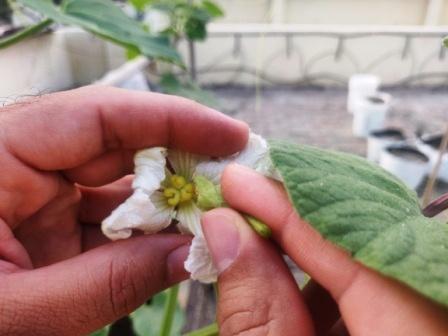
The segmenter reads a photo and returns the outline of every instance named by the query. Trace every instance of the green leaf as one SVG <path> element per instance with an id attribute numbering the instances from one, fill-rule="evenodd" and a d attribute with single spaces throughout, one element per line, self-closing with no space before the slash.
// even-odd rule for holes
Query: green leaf
<path id="1" fill-rule="evenodd" d="M 208 22 L 200 20 L 193 17 L 191 17 L 186 21 L 185 26 L 185 33 L 189 40 L 203 40 L 205 39 L 207 35 L 206 24 Z"/>
<path id="2" fill-rule="evenodd" d="M 216 322 L 212 324 L 197 330 L 191 332 L 184 335 L 185 336 L 218 336 L 219 334 L 219 328 Z"/>
<path id="3" fill-rule="evenodd" d="M 130 3 L 134 6 L 136 10 L 141 11 L 143 11 L 147 5 L 151 3 L 153 1 L 151 0 L 129 0 Z"/>
<path id="4" fill-rule="evenodd" d="M 90 334 L 90 336 L 107 336 L 109 333 L 109 326 L 108 326 L 106 327 L 105 327 Z"/>
<path id="5" fill-rule="evenodd" d="M 215 96 L 210 92 L 206 91 L 202 89 L 196 84 L 190 80 L 186 80 L 182 83 L 177 77 L 170 73 L 167 73 L 162 76 L 159 84 L 163 92 L 168 94 L 180 96 L 191 99 L 202 104 L 212 107 L 217 108 L 220 106 Z"/>
<path id="6" fill-rule="evenodd" d="M 327 239 L 349 251 L 355 259 L 367 266 L 385 275 L 401 281 L 426 296 L 448 307 L 448 225 L 438 221 L 424 217 L 421 213 L 416 194 L 389 173 L 361 158 L 352 155 L 323 150 L 307 146 L 273 141 L 270 145 L 271 159 L 283 178 L 287 191 L 294 206 L 300 215 Z"/>
<path id="7" fill-rule="evenodd" d="M 42 31 L 48 27 L 54 22 L 50 19 L 46 19 L 42 21 L 28 27 L 12 35 L 0 40 L 0 49 L 2 49 L 10 46 L 28 38 Z"/>
<path id="8" fill-rule="evenodd" d="M 211 1 L 205 0 L 203 0 L 201 5 L 203 9 L 207 11 L 207 12 L 212 18 L 216 18 L 224 16 L 224 13 L 222 9 L 215 3 Z"/>
<path id="9" fill-rule="evenodd" d="M 137 21 L 129 17 L 118 7 L 111 0 L 65 0 L 60 7 L 56 6 L 49 0 L 17 0 L 22 4 L 61 24 L 72 25 L 78 26 L 101 37 L 128 48 L 138 49 L 145 56 L 161 59 L 175 63 L 182 64 L 180 56 L 176 50 L 170 45 L 168 38 L 151 36 L 149 32 Z"/>

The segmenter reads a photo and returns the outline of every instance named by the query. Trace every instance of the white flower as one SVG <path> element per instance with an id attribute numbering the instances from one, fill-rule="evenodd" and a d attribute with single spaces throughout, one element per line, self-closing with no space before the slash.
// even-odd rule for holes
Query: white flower
<path id="1" fill-rule="evenodd" d="M 198 207 L 194 181 L 196 177 L 204 177 L 219 187 L 221 175 L 224 169 L 229 163 L 235 162 L 255 169 L 268 176 L 278 177 L 269 159 L 267 142 L 261 137 L 255 134 L 251 134 L 246 148 L 237 154 L 226 158 L 214 160 L 204 157 L 162 148 L 153 148 L 140 151 L 135 155 L 135 178 L 133 184 L 134 193 L 107 218 L 103 221 L 102 226 L 103 233 L 111 239 L 120 239 L 129 238 L 133 230 L 137 229 L 149 234 L 158 232 L 169 226 L 175 219 L 178 223 L 178 227 L 181 232 L 194 235 L 188 258 L 184 267 L 191 273 L 191 277 L 205 283 L 216 282 L 217 272 L 212 262 L 202 230 L 200 221 L 202 210 Z"/>

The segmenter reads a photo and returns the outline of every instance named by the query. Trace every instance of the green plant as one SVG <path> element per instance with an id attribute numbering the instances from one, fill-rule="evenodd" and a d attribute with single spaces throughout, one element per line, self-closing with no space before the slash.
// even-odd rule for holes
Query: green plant
<path id="1" fill-rule="evenodd" d="M 207 36 L 207 24 L 211 21 L 224 15 L 223 11 L 214 2 L 207 0 L 198 1 L 186 0 L 128 0 L 138 12 L 149 11 L 157 11 L 168 17 L 169 23 L 166 28 L 159 32 L 160 36 L 168 37 L 173 47 L 176 48 L 180 41 L 185 40 L 188 42 L 189 55 L 189 65 L 188 74 L 186 69 L 179 74 L 177 70 L 172 70 L 164 72 L 161 77 L 160 84 L 162 91 L 170 94 L 183 96 L 200 102 L 210 106 L 218 106 L 217 101 L 211 93 L 202 90 L 195 82 L 196 77 L 195 60 L 195 51 L 194 42 L 204 40 Z"/>
<path id="2" fill-rule="evenodd" d="M 158 10 L 169 16 L 170 24 L 165 30 L 158 32 L 152 31 L 150 26 L 129 17 L 111 0 L 62 0 L 59 6 L 51 0 L 17 0 L 12 3 L 34 10 L 43 17 L 40 21 L 0 41 L 0 49 L 5 48 L 37 34 L 55 23 L 59 24 L 77 26 L 89 32 L 126 48 L 129 58 L 141 55 L 149 57 L 153 60 L 167 62 L 172 64 L 176 67 L 160 75 L 160 86 L 162 91 L 166 93 L 183 96 L 211 106 L 216 106 L 217 102 L 210 93 L 204 91 L 192 80 L 186 76 L 186 66 L 177 50 L 177 46 L 180 40 L 187 39 L 190 45 L 190 73 L 195 74 L 194 50 L 193 41 L 203 40 L 206 36 L 206 25 L 213 19 L 223 15 L 221 9 L 211 1 L 205 0 L 199 3 L 185 0 L 129 0 L 139 13 L 149 10 Z"/>

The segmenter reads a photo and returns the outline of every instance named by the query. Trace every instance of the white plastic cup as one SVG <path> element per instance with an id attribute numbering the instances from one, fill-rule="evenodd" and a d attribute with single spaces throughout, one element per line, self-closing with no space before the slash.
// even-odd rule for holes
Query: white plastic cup
<path id="1" fill-rule="evenodd" d="M 393 145 L 385 148 L 381 151 L 380 160 L 380 166 L 400 179 L 412 189 L 416 189 L 421 183 L 428 171 L 429 165 L 429 158 L 415 147 L 407 145 Z"/>
<path id="2" fill-rule="evenodd" d="M 383 128 L 384 122 L 390 109 L 391 97 L 389 94 L 379 92 L 373 95 L 358 99 L 355 103 L 354 107 L 353 128 L 353 134 L 358 137 L 366 138 L 370 132 Z"/>
<path id="3" fill-rule="evenodd" d="M 354 108 L 357 100 L 361 99 L 374 94 L 378 91 L 380 84 L 380 80 L 377 76 L 370 74 L 356 74 L 351 76 L 349 82 L 347 104 L 347 109 L 350 113 L 354 113 Z"/>
<path id="4" fill-rule="evenodd" d="M 405 138 L 402 131 L 398 129 L 394 128 L 387 128 L 383 129 L 377 130 L 370 132 L 368 137 L 367 150 L 367 157 L 369 161 L 375 162 L 379 162 L 381 151 L 385 148 L 393 144 L 399 143 L 405 140 Z"/>
<path id="5" fill-rule="evenodd" d="M 429 173 L 433 170 L 438 161 L 439 157 L 439 149 L 441 141 L 442 141 L 443 135 L 428 135 L 430 136 L 425 136 L 417 140 L 416 144 L 419 150 L 429 157 L 430 164 Z M 445 182 L 448 182 L 448 152 L 445 152 L 442 156 L 442 160 L 440 168 L 438 174 L 438 179 Z"/>

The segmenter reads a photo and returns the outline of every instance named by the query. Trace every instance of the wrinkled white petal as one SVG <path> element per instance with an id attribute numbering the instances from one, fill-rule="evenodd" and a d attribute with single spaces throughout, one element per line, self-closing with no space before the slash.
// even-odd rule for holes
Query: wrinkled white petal
<path id="1" fill-rule="evenodd" d="M 211 283 L 216 282 L 218 274 L 217 270 L 214 265 L 205 239 L 201 234 L 195 236 L 192 241 L 190 248 L 188 257 L 184 265 L 186 270 L 191 273 L 191 278 L 199 281 L 203 283 Z"/>
<path id="2" fill-rule="evenodd" d="M 202 235 L 201 220 L 201 216 L 202 212 L 192 201 L 184 205 L 180 205 L 177 211 L 176 218 L 179 222 L 178 227 L 181 232 L 184 233 L 196 235 Z"/>
<path id="3" fill-rule="evenodd" d="M 187 180 L 191 180 L 192 177 L 199 160 L 200 160 L 199 156 L 190 153 L 173 150 L 168 151 L 168 160 L 176 175 L 180 175 L 187 179 Z"/>
<path id="4" fill-rule="evenodd" d="M 283 179 L 280 174 L 278 170 L 275 168 L 273 163 L 269 154 L 267 155 L 266 155 L 258 162 L 256 167 L 255 168 L 256 171 L 265 176 L 269 177 L 278 181 L 283 182 Z"/>
<path id="5" fill-rule="evenodd" d="M 195 174 L 204 176 L 213 182 L 219 184 L 222 173 L 227 165 L 231 163 L 236 163 L 255 169 L 262 160 L 269 156 L 268 149 L 268 145 L 265 139 L 254 133 L 250 133 L 250 134 L 247 146 L 238 154 L 217 160 L 213 161 L 200 162 L 196 168 Z"/>
<path id="6" fill-rule="evenodd" d="M 128 199 L 112 212 L 110 216 L 105 219 L 102 223 L 102 231 L 107 237 L 113 240 L 130 238 L 133 229 L 138 229 L 148 233 L 155 233 L 165 228 L 170 224 L 173 210 L 168 208 L 159 208 L 151 199 L 158 201 L 156 194 L 152 195 L 152 199 L 141 189 L 137 189 Z"/>
<path id="7" fill-rule="evenodd" d="M 135 189 L 140 188 L 150 195 L 156 190 L 160 188 L 162 182 L 165 178 L 166 155 L 167 149 L 160 147 L 142 150 L 136 153 L 134 160 L 135 168 L 134 167 L 135 177 L 132 186 Z"/>

